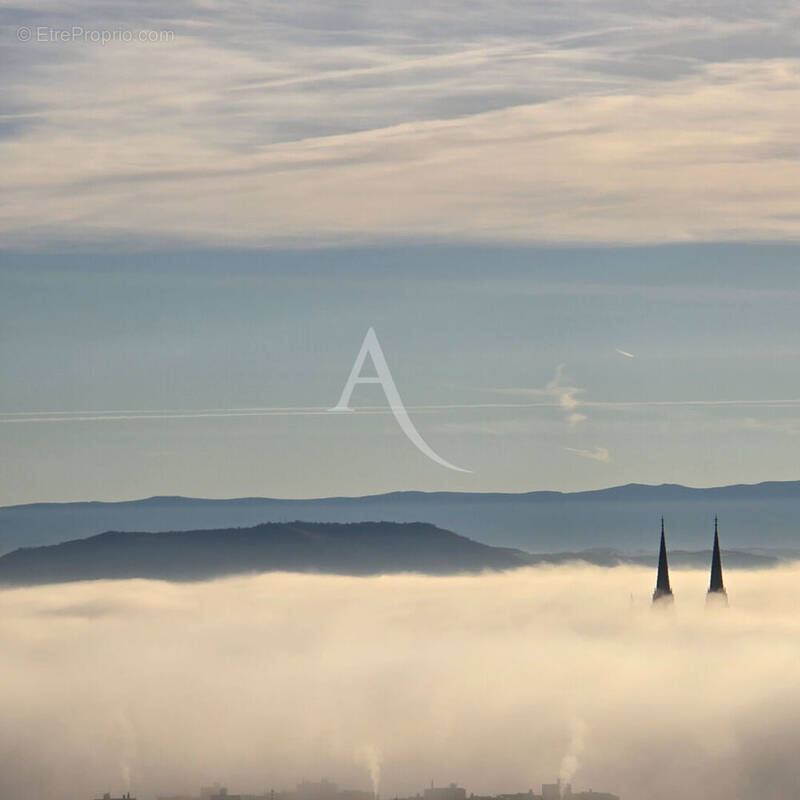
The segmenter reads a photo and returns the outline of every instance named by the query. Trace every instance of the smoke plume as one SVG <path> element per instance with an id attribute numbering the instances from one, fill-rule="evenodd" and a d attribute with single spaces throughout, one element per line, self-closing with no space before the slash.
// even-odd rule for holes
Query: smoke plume
<path id="1" fill-rule="evenodd" d="M 377 797 L 379 793 L 382 757 L 380 751 L 375 745 L 368 744 L 362 745 L 358 752 L 359 759 L 367 768 L 370 778 L 372 792 Z"/>

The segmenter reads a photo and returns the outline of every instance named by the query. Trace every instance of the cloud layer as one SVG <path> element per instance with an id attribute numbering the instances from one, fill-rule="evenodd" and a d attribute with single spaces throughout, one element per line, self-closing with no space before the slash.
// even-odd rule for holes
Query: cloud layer
<path id="1" fill-rule="evenodd" d="M 415 793 L 431 781 L 457 780 L 475 793 L 524 791 L 564 773 L 578 786 L 613 791 L 626 798 L 708 800 L 752 796 L 765 800 L 794 796 L 798 784 L 794 755 L 800 742 L 793 711 L 800 697 L 796 676 L 800 568 L 727 574 L 732 607 L 723 613 L 704 611 L 705 572 L 676 572 L 672 577 L 677 600 L 673 613 L 655 614 L 648 603 L 654 577 L 649 570 L 574 568 L 529 569 L 501 575 L 443 578 L 404 576 L 365 579 L 277 574 L 191 585 L 139 581 L 78 584 L 1 592 L 2 726 L 0 730 L 0 793 L 6 800 L 75 798 L 130 788 L 143 800 L 219 780 L 240 791 L 260 791 L 323 775 L 347 785 L 369 789 L 379 764 L 381 795 Z"/>
<path id="2" fill-rule="evenodd" d="M 560 242 L 644 242 L 797 237 L 800 227 L 796 196 L 800 64 L 793 35 L 798 15 L 791 3 L 771 2 L 755 11 L 745 4 L 659 7 L 622 3 L 572 3 L 568 11 L 551 4 L 463 4 L 440 0 L 421 11 L 390 2 L 374 4 L 176 3 L 167 17 L 156 4 L 97 6 L 91 3 L 16 6 L 2 13 L 8 29 L 0 45 L 8 67 L 2 101 L 5 206 L 0 213 L 0 230 L 9 245 L 40 247 L 61 241 L 116 242 L 141 247 L 175 242 L 205 245 L 309 244 L 401 238 Z M 175 40 L 155 43 L 19 42 L 13 35 L 17 25 L 38 29 L 169 30 Z"/>

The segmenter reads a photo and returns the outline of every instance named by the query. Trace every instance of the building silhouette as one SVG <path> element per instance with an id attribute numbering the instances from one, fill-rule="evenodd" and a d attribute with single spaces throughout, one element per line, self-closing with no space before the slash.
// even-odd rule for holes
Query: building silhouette
<path id="1" fill-rule="evenodd" d="M 662 516 L 661 521 L 661 535 L 657 579 L 656 586 L 653 596 L 653 603 L 664 603 L 673 601 L 673 595 L 670 584 L 666 545 L 665 538 L 664 519 Z"/>
<path id="2" fill-rule="evenodd" d="M 334 783 L 323 778 L 319 781 L 308 781 L 304 780 L 297 784 L 295 795 L 297 800 L 334 800 L 337 796 L 339 792 L 339 787 Z"/>
<path id="3" fill-rule="evenodd" d="M 157 800 L 376 800 L 376 795 L 370 791 L 351 789 L 340 789 L 335 783 L 323 779 L 319 781 L 308 781 L 304 780 L 297 784 L 294 790 L 285 790 L 277 791 L 273 789 L 259 793 L 243 793 L 231 794 L 226 787 L 218 783 L 201 787 L 199 795 L 182 794 L 178 795 L 159 795 Z M 105 800 L 114 800 L 112 797 Z"/>
<path id="4" fill-rule="evenodd" d="M 710 580 L 709 588 L 707 594 L 707 603 L 712 602 L 721 603 L 727 605 L 727 595 L 723 581 L 721 555 L 719 542 L 718 525 L 718 517 L 715 516 L 715 525 Z"/>
<path id="5" fill-rule="evenodd" d="M 541 793 L 542 800 L 561 800 L 562 794 L 560 778 L 555 784 L 542 784 L 542 795 Z M 571 796 L 571 788 L 568 784 L 569 790 Z"/>
<path id="6" fill-rule="evenodd" d="M 200 800 L 218 800 L 218 798 L 227 798 L 229 797 L 227 788 L 217 783 L 213 784 L 213 785 L 201 787 L 200 794 Z"/>
<path id="7" fill-rule="evenodd" d="M 298 784 L 295 790 L 276 791 L 272 790 L 259 794 L 230 794 L 226 787 L 216 784 L 202 788 L 200 796 L 184 795 L 160 796 L 158 800 L 303 800 L 307 798 L 330 800 L 377 800 L 376 794 L 367 791 L 343 789 L 326 780 L 315 782 L 304 781 Z M 436 787 L 433 783 L 420 793 L 404 798 L 395 797 L 394 800 L 621 800 L 618 796 L 603 792 L 595 792 L 591 790 L 575 792 L 569 783 L 563 783 L 559 780 L 555 783 L 542 785 L 541 794 L 537 794 L 531 789 L 524 793 L 492 795 L 482 795 L 468 794 L 464 788 L 454 783 L 441 787 Z M 101 800 L 135 800 L 128 796 L 118 799 L 107 795 Z"/>
<path id="8" fill-rule="evenodd" d="M 430 787 L 424 790 L 424 800 L 466 800 L 466 790 L 453 783 L 446 787 L 435 787 L 432 782 Z"/>
<path id="9" fill-rule="evenodd" d="M 555 783 L 547 783 L 541 785 L 541 794 L 535 794 L 531 788 L 526 793 L 507 794 L 482 796 L 470 794 L 467 800 L 621 800 L 618 796 L 610 793 L 602 792 L 596 792 L 591 789 L 575 792 L 570 783 L 562 783 L 560 779 Z M 406 800 L 414 800 L 413 797 Z"/>

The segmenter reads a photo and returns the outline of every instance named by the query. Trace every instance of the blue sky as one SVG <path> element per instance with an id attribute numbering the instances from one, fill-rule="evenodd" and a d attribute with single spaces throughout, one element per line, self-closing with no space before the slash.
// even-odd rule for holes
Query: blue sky
<path id="1" fill-rule="evenodd" d="M 0 241 L 0 503 L 137 497 L 151 494 L 315 496 L 406 489 L 508 490 L 592 488 L 630 481 L 712 484 L 798 478 L 798 284 L 800 76 L 796 7 L 789 3 L 745 4 L 515 3 L 314 3 L 291 3 L 3 4 Z M 365 333 L 374 326 L 401 394 L 421 434 L 443 458 L 475 471 L 467 476 L 438 467 L 416 451 L 386 411 L 330 416 Z M 89 31 L 167 31 L 163 42 L 40 41 L 73 26 Z M 359 387 L 353 404 L 381 406 L 378 387 Z"/>
<path id="2" fill-rule="evenodd" d="M 291 252 L 194 252 L 123 255 L 4 255 L 0 351 L 4 375 L 1 423 L 4 500 L 131 497 L 159 493 L 302 496 L 361 493 L 410 488 L 476 490 L 582 489 L 630 481 L 675 481 L 698 485 L 795 478 L 800 404 L 797 250 L 791 246 L 737 244 L 598 249 L 427 246 Z M 407 441 L 389 412 L 334 417 L 325 411 L 336 403 L 369 326 L 375 327 L 398 389 L 422 435 L 442 457 L 475 473 L 457 474 L 431 463 Z M 380 387 L 359 386 L 353 394 L 353 406 L 385 406 Z"/>

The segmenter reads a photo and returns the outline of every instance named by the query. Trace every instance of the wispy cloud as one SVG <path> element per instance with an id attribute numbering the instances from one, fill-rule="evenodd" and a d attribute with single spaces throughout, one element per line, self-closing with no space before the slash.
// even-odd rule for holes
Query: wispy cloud
<path id="1" fill-rule="evenodd" d="M 543 282 L 535 279 L 513 280 L 500 282 L 485 280 L 462 280 L 456 287 L 458 291 L 506 296 L 555 297 L 646 298 L 685 303 L 774 303 L 778 302 L 795 303 L 800 299 L 800 290 L 790 286 L 767 288 L 759 286 L 729 286 L 711 282 L 704 284 L 667 284 L 662 281 L 657 283 L 644 282 L 636 284 L 610 282 L 602 284 L 583 281 L 567 283 Z M 626 351 L 615 348 L 616 352 L 626 356 Z"/>
<path id="2" fill-rule="evenodd" d="M 760 6 L 758 20 L 687 7 L 665 20 L 630 2 L 610 11 L 583 3 L 568 12 L 536 5 L 475 6 L 454 18 L 450 3 L 434 2 L 422 15 L 392 2 L 364 13 L 300 2 L 286 8 L 178 3 L 171 6 L 172 43 L 42 44 L 5 40 L 2 144 L 4 197 L 0 228 L 6 245 L 41 247 L 57 241 L 178 243 L 260 246 L 407 237 L 517 241 L 672 241 L 800 238 L 795 189 L 800 181 L 795 110 L 800 104 L 800 60 L 794 54 L 792 13 L 779 1 Z M 133 13 L 120 6 L 104 11 L 79 3 L 65 8 L 27 2 L 3 13 L 10 30 L 17 24 L 165 28 L 161 9 L 145 2 Z"/>
<path id="3" fill-rule="evenodd" d="M 545 402 L 530 404 L 532 406 L 537 405 L 557 407 L 565 411 L 565 419 L 572 427 L 586 420 L 587 416 L 575 410 L 582 402 L 577 399 L 577 395 L 583 393 L 585 389 L 565 383 L 565 363 L 559 363 L 556 368 L 553 377 L 542 387 L 525 388 L 519 387 L 499 388 L 490 390 L 496 393 L 503 394 L 545 398 L 549 398 L 551 402 Z"/>
<path id="4" fill-rule="evenodd" d="M 566 385 L 563 382 L 565 364 L 562 363 L 557 366 L 554 377 L 546 384 L 544 392 L 556 398 L 560 406 L 565 409 L 574 409 L 579 403 L 575 396 L 585 390 L 578 387 Z"/>
<path id="5" fill-rule="evenodd" d="M 566 446 L 565 450 L 581 457 L 605 463 L 610 463 L 611 460 L 609 450 L 604 447 L 597 446 L 590 450 L 567 447 Z"/>

